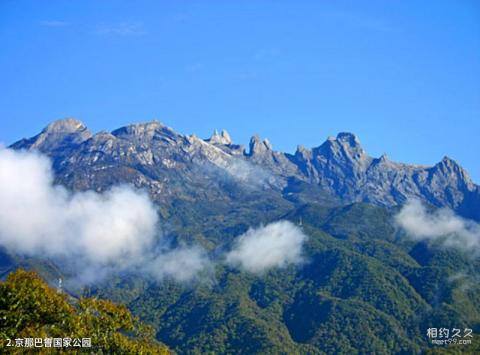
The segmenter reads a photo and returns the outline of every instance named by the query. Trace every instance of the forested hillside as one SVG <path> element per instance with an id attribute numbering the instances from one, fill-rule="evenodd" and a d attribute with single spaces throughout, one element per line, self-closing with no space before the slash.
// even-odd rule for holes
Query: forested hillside
<path id="1" fill-rule="evenodd" d="M 162 344 L 155 341 L 153 337 L 153 329 L 141 322 L 129 312 L 125 306 L 115 304 L 109 301 L 92 298 L 86 298 L 74 299 L 63 293 L 51 288 L 34 272 L 27 272 L 21 268 L 9 275 L 6 281 L 0 283 L 0 332 L 2 352 L 22 354 L 35 349 L 41 353 L 49 353 L 53 350 L 71 353 L 87 353 L 144 354 L 170 354 L 168 348 Z M 28 343 L 29 340 L 40 339 L 39 343 Z M 60 339 L 60 344 L 53 343 L 53 339 Z"/>

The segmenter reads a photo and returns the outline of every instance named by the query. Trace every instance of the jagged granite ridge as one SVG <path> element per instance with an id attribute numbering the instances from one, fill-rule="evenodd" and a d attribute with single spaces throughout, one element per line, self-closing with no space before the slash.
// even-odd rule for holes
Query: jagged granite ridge
<path id="1" fill-rule="evenodd" d="M 109 132 L 91 133 L 81 121 L 69 118 L 52 122 L 39 135 L 13 143 L 10 148 L 37 150 L 52 157 L 58 182 L 74 189 L 88 189 L 103 190 L 115 183 L 129 183 L 147 190 L 157 201 L 164 202 L 174 199 L 201 200 L 222 200 L 233 203 L 239 198 L 234 189 L 247 194 L 253 190 L 271 194 L 294 202 L 315 199 L 312 189 L 328 197 L 329 202 L 338 204 L 361 201 L 389 207 L 402 204 L 409 198 L 416 198 L 438 207 L 449 207 L 470 218 L 480 220 L 480 187 L 474 184 L 465 170 L 453 160 L 446 157 L 434 166 L 409 165 L 389 160 L 385 153 L 379 158 L 372 158 L 364 150 L 357 136 L 351 133 L 341 132 L 335 137 L 330 137 L 320 146 L 309 149 L 299 145 L 294 155 L 275 151 L 270 142 L 255 135 L 251 138 L 248 151 L 241 145 L 234 144 L 229 134 L 224 129 L 220 134 L 216 129 L 209 139 L 182 135 L 156 121 L 132 124 Z"/>

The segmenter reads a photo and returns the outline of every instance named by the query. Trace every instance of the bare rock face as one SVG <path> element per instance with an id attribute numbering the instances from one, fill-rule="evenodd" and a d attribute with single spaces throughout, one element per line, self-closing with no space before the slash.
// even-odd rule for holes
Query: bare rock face
<path id="1" fill-rule="evenodd" d="M 29 139 L 24 139 L 16 143 L 19 148 L 28 149 L 36 149 L 43 152 L 47 152 L 71 147 L 80 144 L 93 136 L 91 133 L 82 122 L 73 118 L 67 118 L 53 122 L 43 129 L 41 133 Z M 16 147 L 14 143 L 13 147 Z"/>
<path id="2" fill-rule="evenodd" d="M 391 161 L 385 154 L 378 158 L 372 158 L 366 153 L 357 137 L 350 133 L 340 133 L 335 137 L 330 137 L 320 146 L 308 149 L 300 145 L 294 155 L 275 151 L 269 141 L 256 136 L 251 137 L 248 153 L 241 145 L 235 145 L 227 131 L 215 131 L 209 139 L 203 140 L 194 135 L 184 136 L 156 121 L 129 125 L 110 132 L 100 132 L 94 135 L 80 121 L 69 118 L 51 123 L 40 133 L 34 137 L 16 142 L 11 147 L 15 149 L 37 149 L 53 158 L 57 181 L 75 189 L 106 189 L 116 183 L 128 183 L 147 189 L 157 201 L 180 199 L 199 201 L 221 200 L 234 205 L 239 198 L 246 198 L 254 191 L 278 198 L 301 202 L 305 196 L 310 201 L 317 197 L 332 196 L 341 203 L 363 201 L 385 206 L 398 205 L 413 197 L 436 206 L 448 206 L 469 217 L 480 219 L 480 198 L 480 189 L 472 181 L 465 170 L 453 160 L 446 157 L 434 166 L 409 165 Z"/>
<path id="3" fill-rule="evenodd" d="M 385 153 L 379 158 L 372 158 L 365 152 L 356 136 L 349 133 L 341 133 L 335 138 L 331 137 L 322 145 L 309 151 L 302 147 L 298 149 L 295 155 L 295 159 L 310 182 L 318 184 L 347 201 L 360 201 L 371 202 L 379 205 L 390 206 L 401 204 L 409 198 L 417 198 L 437 206 L 459 207 L 467 196 L 474 194 L 478 187 L 474 185 L 466 171 L 454 161 L 445 157 L 441 162 L 432 167 L 409 165 L 390 161 Z"/>
<path id="4" fill-rule="evenodd" d="M 206 140 L 208 142 L 212 144 L 226 145 L 230 145 L 233 143 L 231 138 L 229 134 L 226 130 L 222 130 L 221 134 L 219 134 L 217 130 L 214 130 L 214 132 L 211 137 L 210 139 Z"/>
<path id="5" fill-rule="evenodd" d="M 355 135 L 348 133 L 341 133 L 335 138 L 330 137 L 319 147 L 312 150 L 313 155 L 311 162 L 317 172 L 317 183 L 328 189 L 333 189 L 346 197 L 351 199 L 355 198 L 355 192 L 364 181 L 365 177 L 365 173 L 372 160 L 365 152 L 361 146 L 359 140 Z"/>
<path id="6" fill-rule="evenodd" d="M 249 145 L 249 153 L 248 155 L 252 157 L 255 156 L 260 156 L 267 157 L 271 155 L 272 153 L 272 146 L 270 142 L 266 139 L 262 141 L 259 136 L 256 135 L 251 137 Z"/>

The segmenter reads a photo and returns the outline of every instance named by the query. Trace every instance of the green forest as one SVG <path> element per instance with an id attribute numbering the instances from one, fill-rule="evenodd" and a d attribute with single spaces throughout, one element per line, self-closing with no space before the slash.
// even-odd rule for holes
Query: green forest
<path id="1" fill-rule="evenodd" d="M 143 354 L 170 354 L 168 348 L 154 339 L 152 328 L 139 321 L 125 306 L 116 304 L 109 301 L 90 298 L 73 299 L 67 295 L 48 286 L 36 273 L 19 269 L 10 274 L 6 280 L 0 283 L 0 332 L 2 352 L 6 351 L 13 354 L 22 354 L 28 351 L 39 353 L 48 353 L 53 350 L 59 352 L 74 353 Z M 91 344 L 88 348 L 73 344 L 68 347 L 51 348 L 43 347 L 37 348 L 21 346 L 15 347 L 15 339 L 36 338 L 67 338 L 74 339 L 90 338 Z"/>
<path id="2" fill-rule="evenodd" d="M 345 207 L 329 208 L 308 204 L 283 214 L 281 218 L 297 223 L 301 219 L 303 232 L 309 237 L 305 246 L 306 259 L 303 264 L 274 269 L 261 274 L 250 274 L 219 263 L 215 267 L 213 278 L 184 284 L 169 279 L 159 282 L 133 274 L 118 275 L 97 286 L 71 292 L 74 301 L 49 289 L 33 274 L 22 271 L 10 275 L 2 287 L 1 307 L 3 319 L 18 309 L 22 319 L 4 323 L 2 333 L 5 338 L 29 334 L 52 334 L 91 335 L 103 349 L 148 349 L 161 343 L 180 354 L 254 353 L 260 354 L 333 354 L 395 353 L 402 354 L 449 351 L 467 353 L 474 350 L 480 323 L 480 291 L 475 277 L 480 263 L 457 249 L 447 249 L 437 243 L 411 241 L 398 233 L 390 221 L 395 212 L 367 204 L 353 204 Z M 432 345 L 427 335 L 427 328 L 472 328 L 474 344 L 445 347 Z M 198 222 L 189 229 L 180 230 L 177 237 L 186 238 L 180 233 L 187 233 L 195 241 L 222 240 L 217 228 L 212 235 Z M 36 269 L 48 279 L 54 273 L 47 263 L 15 258 L 15 263 Z M 233 228 L 225 227 L 225 240 L 232 237 L 228 235 Z M 237 219 L 237 228 L 241 229 L 242 221 Z M 92 316 L 91 308 L 101 317 Z M 54 325 L 63 319 L 61 328 Z"/>

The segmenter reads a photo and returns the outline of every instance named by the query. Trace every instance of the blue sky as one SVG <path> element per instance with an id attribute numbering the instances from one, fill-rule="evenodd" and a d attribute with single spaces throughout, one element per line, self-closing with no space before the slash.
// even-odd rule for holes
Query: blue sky
<path id="1" fill-rule="evenodd" d="M 246 144 L 253 133 L 269 138 L 275 149 L 293 153 L 299 143 L 309 147 L 318 146 L 329 136 L 345 130 L 356 133 L 367 151 L 374 157 L 386 152 L 392 160 L 431 165 L 447 155 L 461 163 L 479 184 L 480 173 L 480 2 L 475 0 L 425 1 L 131 1 L 19 1 L 0 0 L 0 141 L 6 144 L 36 133 L 50 121 L 67 116 L 78 117 L 94 131 L 109 130 L 133 122 L 157 119 L 183 133 L 208 137 L 214 128 L 226 128 L 236 142 Z"/>

